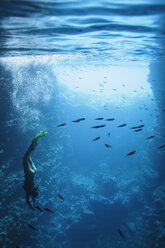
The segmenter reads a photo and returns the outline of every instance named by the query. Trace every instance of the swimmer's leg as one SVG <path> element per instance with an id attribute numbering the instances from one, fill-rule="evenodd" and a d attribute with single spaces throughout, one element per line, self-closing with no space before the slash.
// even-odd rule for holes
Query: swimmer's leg
<path id="1" fill-rule="evenodd" d="M 33 211 L 35 209 L 31 204 L 29 200 L 30 195 L 26 192 L 26 202 Z"/>

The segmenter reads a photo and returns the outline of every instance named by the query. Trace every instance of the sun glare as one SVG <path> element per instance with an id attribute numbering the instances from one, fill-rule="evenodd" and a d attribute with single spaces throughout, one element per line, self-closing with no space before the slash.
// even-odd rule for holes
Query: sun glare
<path id="1" fill-rule="evenodd" d="M 57 78 L 58 83 L 66 86 L 66 88 L 74 93 L 79 93 L 89 95 L 94 95 L 99 97 L 108 98 L 112 101 L 118 101 L 122 98 L 129 98 L 144 97 L 148 94 L 152 95 L 152 90 L 150 89 L 150 85 L 147 81 L 148 77 L 148 67 L 137 67 L 131 66 L 125 67 L 127 66 L 120 67 L 116 66 L 106 67 L 99 66 L 97 67 L 89 65 L 91 66 L 81 68 L 75 67 L 73 68 L 65 67 L 65 70 L 58 71 Z"/>

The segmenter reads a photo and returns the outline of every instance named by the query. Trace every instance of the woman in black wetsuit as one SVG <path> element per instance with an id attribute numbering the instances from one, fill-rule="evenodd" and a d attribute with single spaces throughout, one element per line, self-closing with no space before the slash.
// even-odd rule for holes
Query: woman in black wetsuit
<path id="1" fill-rule="evenodd" d="M 37 141 L 39 137 L 45 136 L 47 135 L 47 131 L 41 131 L 40 133 L 36 135 L 32 141 L 32 142 L 29 147 L 23 158 L 23 165 L 25 177 L 24 185 L 23 187 L 26 192 L 26 202 L 30 207 L 31 209 L 35 209 L 35 199 L 38 195 L 38 187 L 35 185 L 34 180 L 34 176 L 36 172 L 36 168 L 30 156 L 30 153 L 35 150 L 35 148 L 37 145 Z M 30 196 L 32 197 L 33 205 L 31 204 L 29 200 Z"/>

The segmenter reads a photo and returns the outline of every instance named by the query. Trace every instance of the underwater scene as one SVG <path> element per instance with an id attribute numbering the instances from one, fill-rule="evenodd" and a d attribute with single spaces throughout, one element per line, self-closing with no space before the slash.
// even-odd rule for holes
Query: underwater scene
<path id="1" fill-rule="evenodd" d="M 0 248 L 150 248 L 165 248 L 165 29 L 165 0 L 159 0 L 37 0 L 1 0 L 0 5 Z"/>

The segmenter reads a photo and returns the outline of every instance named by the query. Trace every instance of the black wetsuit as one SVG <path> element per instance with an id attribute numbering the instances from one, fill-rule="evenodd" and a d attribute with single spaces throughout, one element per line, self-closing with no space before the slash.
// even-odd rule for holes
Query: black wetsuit
<path id="1" fill-rule="evenodd" d="M 36 169 L 30 156 L 30 154 L 35 148 L 37 144 L 37 142 L 32 142 L 28 149 L 28 150 L 25 154 L 23 158 L 23 165 L 25 176 L 24 186 L 23 187 L 26 192 L 26 201 L 29 206 L 33 209 L 35 205 L 35 198 L 33 193 L 34 191 L 37 187 L 34 182 L 34 176 L 36 172 Z M 29 201 L 29 197 L 31 196 L 33 201 L 33 207 Z"/>

